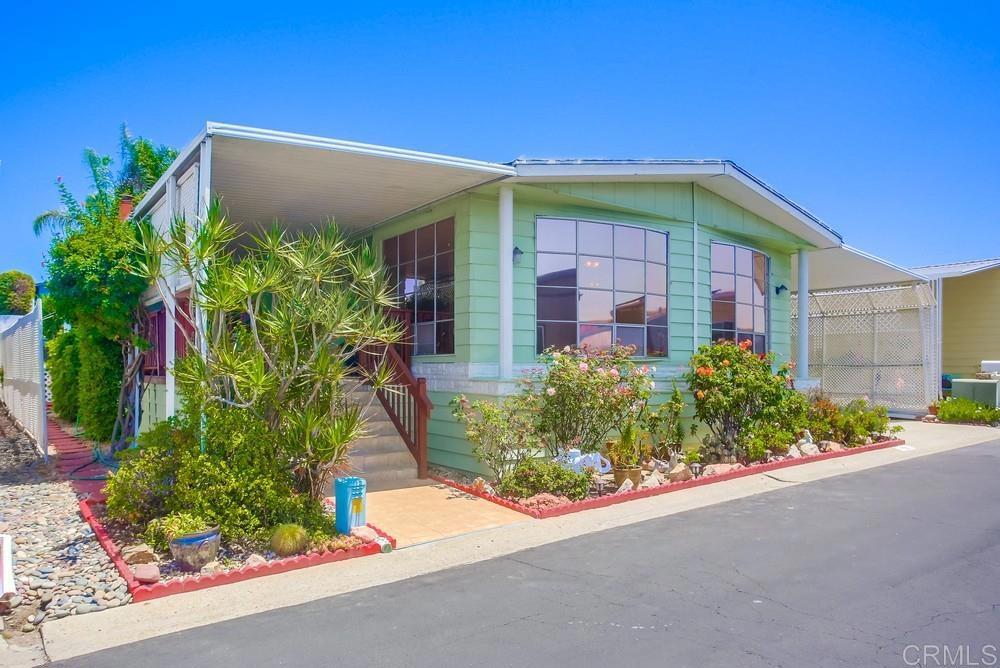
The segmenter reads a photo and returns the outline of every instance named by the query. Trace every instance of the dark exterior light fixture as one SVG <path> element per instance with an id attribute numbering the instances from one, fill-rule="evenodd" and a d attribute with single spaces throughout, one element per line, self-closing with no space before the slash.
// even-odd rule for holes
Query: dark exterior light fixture
<path id="1" fill-rule="evenodd" d="M 519 247 L 515 246 L 513 250 L 513 264 L 519 264 L 522 256 L 525 254 Z"/>
<path id="2" fill-rule="evenodd" d="M 775 294 L 780 296 L 783 291 L 787 291 L 788 289 L 786 285 L 782 284 L 775 287 Z"/>
<path id="3" fill-rule="evenodd" d="M 695 478 L 701 477 L 700 476 L 702 468 L 702 463 L 695 462 L 690 465 L 690 467 Z"/>

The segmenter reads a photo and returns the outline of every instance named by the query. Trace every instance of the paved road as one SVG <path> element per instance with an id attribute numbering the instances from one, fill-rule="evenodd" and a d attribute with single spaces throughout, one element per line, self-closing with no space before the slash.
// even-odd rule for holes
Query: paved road
<path id="1" fill-rule="evenodd" d="M 990 665 L 990 647 L 1000 644 L 1000 441 L 809 484 L 543 546 L 506 557 L 293 607 L 190 630 L 74 659 L 62 665 L 167 667 L 186 666 L 426 666 L 435 668 L 475 666 L 671 666 L 916 666 L 922 650 L 906 647 L 930 644 L 927 665 Z M 944 644 L 952 654 L 968 650 L 961 662 L 944 663 Z M 775 473 L 794 480 L 793 469 Z"/>

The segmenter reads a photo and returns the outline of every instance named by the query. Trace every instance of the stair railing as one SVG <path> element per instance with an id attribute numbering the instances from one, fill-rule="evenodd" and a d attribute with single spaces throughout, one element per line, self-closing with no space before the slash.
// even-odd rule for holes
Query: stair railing
<path id="1" fill-rule="evenodd" d="M 385 363 L 390 368 L 392 383 L 377 389 L 375 393 L 398 432 L 417 462 L 419 478 L 427 478 L 427 426 L 433 405 L 428 396 L 425 379 L 415 377 L 394 346 L 378 345 L 359 351 L 358 360 L 360 367 L 371 373 Z"/>

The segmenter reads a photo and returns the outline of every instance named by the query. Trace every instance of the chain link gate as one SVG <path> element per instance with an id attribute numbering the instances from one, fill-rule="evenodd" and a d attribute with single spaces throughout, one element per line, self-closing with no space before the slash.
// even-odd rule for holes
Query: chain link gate
<path id="1" fill-rule="evenodd" d="M 936 306 L 932 290 L 925 284 L 874 286 L 860 289 L 812 292 L 809 296 L 809 377 L 819 379 L 822 392 L 840 404 L 860 397 L 885 406 L 896 413 L 924 414 L 930 402 L 937 398 L 937 381 Z M 792 295 L 792 350 L 797 351 L 798 326 L 797 313 L 797 295 Z"/>

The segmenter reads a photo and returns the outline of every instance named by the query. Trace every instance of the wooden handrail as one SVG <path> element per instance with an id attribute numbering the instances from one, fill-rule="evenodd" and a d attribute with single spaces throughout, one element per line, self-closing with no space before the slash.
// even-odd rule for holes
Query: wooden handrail
<path id="1" fill-rule="evenodd" d="M 395 347 L 391 345 L 377 345 L 361 351 L 358 356 L 360 366 L 371 374 L 382 364 L 388 364 L 392 374 L 392 385 L 388 388 L 377 388 L 375 393 L 398 432 L 417 462 L 419 478 L 427 478 L 427 425 L 433 405 L 428 396 L 425 378 L 416 378 Z"/>

